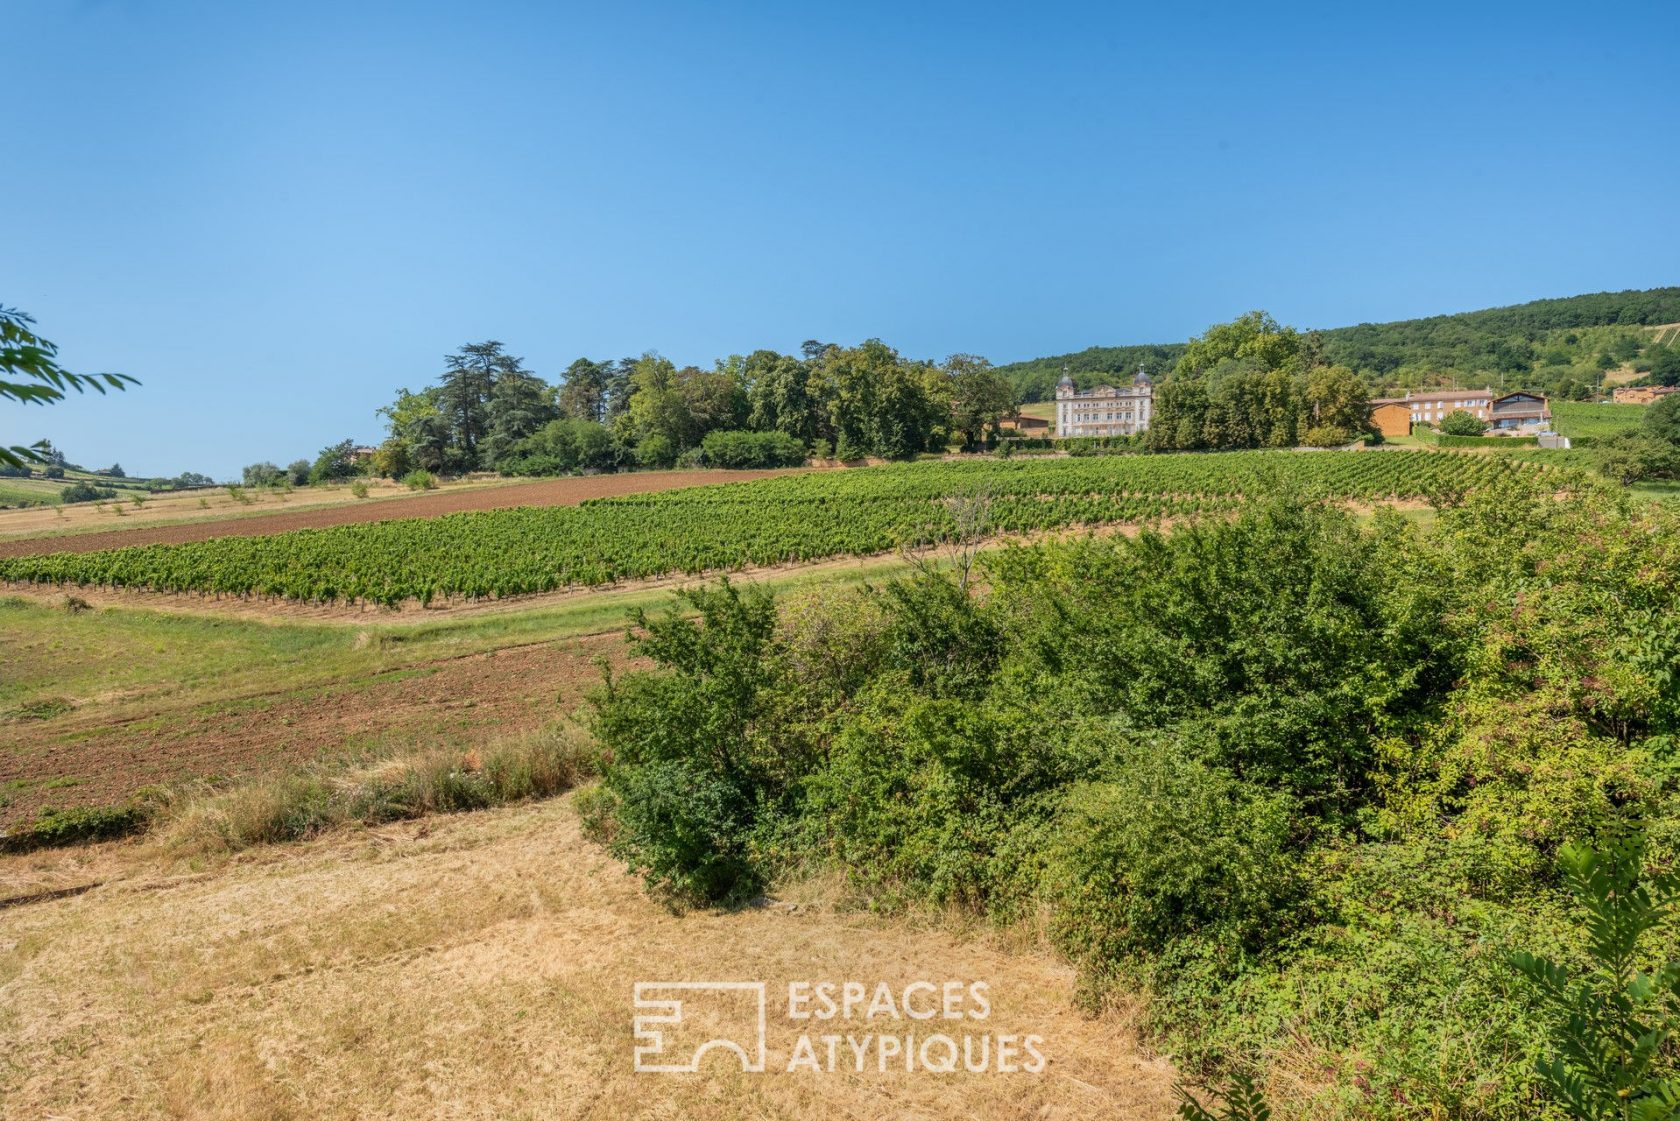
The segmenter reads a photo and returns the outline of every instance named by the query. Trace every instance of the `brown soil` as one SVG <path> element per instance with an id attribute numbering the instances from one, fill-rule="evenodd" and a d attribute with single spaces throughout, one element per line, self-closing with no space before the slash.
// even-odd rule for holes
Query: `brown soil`
<path id="1" fill-rule="evenodd" d="M 407 497 L 258 516 L 51 537 L 0 540 L 0 557 L 59 552 L 80 553 L 127 546 L 192 542 L 227 536 L 269 535 L 303 529 L 523 506 L 572 506 L 588 499 L 659 491 L 706 484 L 746 481 L 789 472 L 777 471 L 684 470 L 560 478 L 482 488 L 447 490 Z"/>
<path id="2" fill-rule="evenodd" d="M 418 746 L 443 741 L 467 747 L 536 728 L 573 708 L 602 677 L 593 659 L 603 656 L 619 666 L 628 661 L 621 635 L 615 633 L 512 647 L 278 693 L 241 696 L 161 710 L 146 717 L 113 722 L 93 709 L 81 720 L 75 712 L 42 725 L 14 724 L 0 726 L 9 743 L 0 756 L 0 791 L 10 782 L 38 780 L 44 775 L 75 776 L 75 785 L 46 788 L 33 784 L 14 791 L 0 811 L 0 827 L 32 820 L 43 806 L 63 808 L 121 803 L 142 786 L 208 777 L 230 777 L 283 769 L 354 746 Z"/>

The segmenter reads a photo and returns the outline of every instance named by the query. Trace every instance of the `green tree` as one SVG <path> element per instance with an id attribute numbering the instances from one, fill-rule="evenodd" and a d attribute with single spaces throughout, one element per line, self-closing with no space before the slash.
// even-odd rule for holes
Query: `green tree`
<path id="1" fill-rule="evenodd" d="M 403 441 L 413 467 L 431 471 L 442 471 L 446 465 L 450 439 L 449 427 L 439 403 L 441 391 L 438 387 L 430 387 L 418 393 L 411 392 L 405 388 L 397 390 L 397 400 L 377 411 L 386 418 L 390 437 Z"/>
<path id="2" fill-rule="evenodd" d="M 66 371 L 57 363 L 57 346 L 33 332 L 33 319 L 21 311 L 0 306 L 0 399 L 26 404 L 49 404 L 62 400 L 68 391 L 83 392 L 90 389 L 103 394 L 110 389 L 122 390 L 137 381 L 125 375 L 107 373 L 86 375 Z M 51 447 L 44 441 L 34 446 L 0 446 L 0 464 L 19 467 L 28 462 L 46 462 L 45 454 Z"/>
<path id="3" fill-rule="evenodd" d="M 586 358 L 578 358 L 565 370 L 557 401 L 560 414 L 568 418 L 600 422 L 607 420 L 608 389 L 612 368 L 610 363 L 598 363 Z"/>
<path id="4" fill-rule="evenodd" d="M 498 379 L 530 376 L 520 358 L 507 354 L 499 341 L 489 340 L 482 343 L 468 344 L 445 358 L 446 368 L 440 376 L 436 404 L 448 429 L 449 441 L 446 453 L 446 466 L 459 471 L 470 471 L 486 465 L 479 446 L 490 433 L 492 418 L 491 398 Z"/>
<path id="5" fill-rule="evenodd" d="M 1200 373 L 1226 360 L 1253 360 L 1262 370 L 1295 369 L 1300 368 L 1301 338 L 1294 328 L 1281 326 L 1265 311 L 1248 312 L 1232 322 L 1212 326 L 1201 336 L 1191 340 L 1175 368 L 1174 375 L 1191 375 Z"/>
<path id="6" fill-rule="evenodd" d="M 737 370 L 724 363 L 715 371 L 704 371 L 692 366 L 678 369 L 669 360 L 650 352 L 637 362 L 631 374 L 632 393 L 624 421 L 630 442 L 639 444 L 653 437 L 660 437 L 678 452 L 697 446 L 706 433 L 715 429 L 741 427 L 746 413 L 746 395 Z"/>
<path id="7" fill-rule="evenodd" d="M 1315 367 L 1307 372 L 1302 403 L 1310 420 L 1305 421 L 1313 427 L 1340 428 L 1352 433 L 1366 432 L 1370 429 L 1368 392 L 1362 379 L 1345 365 Z"/>
<path id="8" fill-rule="evenodd" d="M 497 467 L 513 446 L 559 416 L 554 390 L 541 379 L 523 372 L 504 373 L 497 379 L 491 391 L 488 403 L 488 431 L 481 449 L 481 466 Z"/>
<path id="9" fill-rule="evenodd" d="M 1680 445 L 1680 392 L 1663 397 L 1649 407 L 1642 419 L 1641 428 L 1643 433 L 1657 439 L 1664 440 L 1671 444 Z"/>
<path id="10" fill-rule="evenodd" d="M 1658 385 L 1671 386 L 1680 384 L 1680 345 L 1671 345 L 1664 347 L 1656 348 L 1651 358 L 1650 379 Z"/>
<path id="11" fill-rule="evenodd" d="M 1650 479 L 1672 479 L 1680 476 L 1680 445 L 1646 432 L 1619 432 L 1595 449 L 1599 472 L 1625 485 Z"/>
<path id="12" fill-rule="evenodd" d="M 353 439 L 346 439 L 321 451 L 309 471 L 308 482 L 312 485 L 348 478 L 358 473 L 353 458 L 356 445 Z"/>
<path id="13" fill-rule="evenodd" d="M 987 426 L 995 432 L 1004 417 L 1009 414 L 1016 404 L 1013 386 L 995 370 L 987 359 L 967 354 L 954 354 L 946 359 L 943 370 L 951 403 L 952 424 L 963 437 L 965 447 L 971 449 L 981 445 Z"/>
<path id="14" fill-rule="evenodd" d="M 753 430 L 782 432 L 808 445 L 817 440 L 820 424 L 820 405 L 810 388 L 810 365 L 795 358 L 768 350 L 752 352 L 745 361 L 748 406 L 747 425 Z"/>
<path id="15" fill-rule="evenodd" d="M 284 478 L 284 474 L 278 466 L 270 462 L 264 461 L 244 467 L 242 471 L 242 483 L 248 487 L 268 487 L 276 485 Z"/>
<path id="16" fill-rule="evenodd" d="M 385 478 L 400 479 L 415 470 L 408 443 L 399 437 L 390 437 L 379 445 L 372 458 L 372 468 L 375 474 Z"/>

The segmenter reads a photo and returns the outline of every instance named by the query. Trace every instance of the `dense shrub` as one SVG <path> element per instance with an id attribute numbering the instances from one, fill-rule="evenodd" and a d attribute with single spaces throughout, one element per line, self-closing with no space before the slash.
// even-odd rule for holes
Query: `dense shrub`
<path id="1" fill-rule="evenodd" d="M 806 449 L 799 440 L 783 432 L 715 431 L 706 435 L 701 445 L 705 463 L 712 466 L 735 469 L 769 468 L 800 465 L 806 460 Z"/>
<path id="2" fill-rule="evenodd" d="M 716 588 L 679 592 L 682 606 L 699 614 L 694 620 L 676 609 L 655 617 L 638 611 L 633 650 L 669 671 L 663 674 L 633 673 L 609 680 L 595 700 L 594 729 L 608 760 L 603 784 L 614 811 L 614 850 L 673 898 L 687 903 L 747 898 L 762 886 L 767 871 L 758 833 L 775 828 L 779 803 L 804 760 L 792 741 L 770 742 L 784 695 L 773 602 L 763 591 L 744 591 L 726 581 Z"/>
<path id="3" fill-rule="evenodd" d="M 99 487 L 83 482 L 75 482 L 63 488 L 60 492 L 60 501 L 66 504 L 108 500 L 116 497 L 116 490 L 106 487 Z"/>
<path id="4" fill-rule="evenodd" d="M 149 815 L 148 808 L 138 804 L 120 806 L 82 807 L 67 809 L 46 809 L 33 821 L 9 831 L 0 832 L 0 852 L 25 852 L 40 848 L 114 839 L 144 829 Z"/>
<path id="5" fill-rule="evenodd" d="M 661 435 L 654 435 L 645 438 L 636 445 L 635 456 L 637 463 L 646 468 L 663 469 L 673 467 L 676 461 L 678 450 L 668 437 Z"/>
<path id="6" fill-rule="evenodd" d="M 1460 409 L 1450 413 L 1442 419 L 1439 426 L 1442 434 L 1450 436 L 1479 436 L 1486 430 L 1486 423 L 1469 411 Z"/>
<path id="7" fill-rule="evenodd" d="M 1309 428 L 1302 436 L 1302 443 L 1309 447 L 1328 448 L 1346 445 L 1354 439 L 1354 433 L 1346 427 L 1330 425 Z"/>
<path id="8" fill-rule="evenodd" d="M 559 419 L 549 423 L 532 435 L 516 442 L 496 466 L 504 474 L 530 476 L 563 475 L 584 472 L 603 472 L 615 470 L 620 464 L 620 452 L 605 427 L 592 421 L 577 419 Z"/>
<path id="9" fill-rule="evenodd" d="M 1517 948 L 1566 961 L 1575 940 L 1556 890 L 1556 849 L 1633 814 L 1648 819 L 1659 863 L 1680 852 L 1675 756 L 1680 722 L 1680 518 L 1556 474 L 1443 496 L 1430 529 L 1382 512 L 1366 526 L 1338 510 L 1283 496 L 1241 514 L 1128 539 L 1071 540 L 1006 549 L 986 559 L 986 579 L 966 588 L 930 572 L 796 610 L 778 627 L 770 604 L 732 587 L 686 597 L 701 619 L 639 619 L 656 671 L 624 676 L 598 698 L 597 725 L 612 762 L 590 820 L 656 886 L 685 901 L 742 898 L 795 866 L 833 864 L 876 906 L 953 905 L 1041 928 L 1078 963 L 1092 997 L 1116 981 L 1148 988 L 1147 1027 L 1189 1072 L 1252 1064 L 1282 1072 L 1288 1117 L 1560 1118 L 1536 1069 L 1548 1027 L 1506 959 Z"/>
<path id="10" fill-rule="evenodd" d="M 1033 839 L 1045 854 L 1040 890 L 1053 915 L 1053 932 L 1059 944 L 1080 961 L 1102 963 L 1168 950 L 1177 939 L 1199 937 L 1223 945 L 1232 958 L 1276 944 L 1302 894 L 1296 808 L 1290 795 L 1246 783 L 1168 747 L 1139 751 L 1106 781 L 1078 783 L 1067 790 L 1045 830 L 1034 830 Z"/>

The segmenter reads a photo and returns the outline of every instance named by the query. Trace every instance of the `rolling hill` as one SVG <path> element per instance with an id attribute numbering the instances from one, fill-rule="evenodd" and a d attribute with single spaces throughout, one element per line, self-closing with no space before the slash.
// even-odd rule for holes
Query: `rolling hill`
<path id="1" fill-rule="evenodd" d="M 1518 305 L 1384 323 L 1369 323 L 1317 331 L 1325 361 L 1352 367 L 1378 383 L 1404 384 L 1428 372 L 1503 375 L 1513 384 L 1531 384 L 1569 397 L 1568 382 L 1585 388 L 1602 370 L 1637 363 L 1667 341 L 1659 329 L 1680 322 L 1680 286 L 1538 300 Z M 1184 343 L 1091 347 L 1079 352 L 1027 360 L 999 367 L 1026 402 L 1050 398 L 1065 366 L 1082 387 L 1134 370 L 1140 365 L 1156 377 L 1170 370 L 1184 351 Z"/>

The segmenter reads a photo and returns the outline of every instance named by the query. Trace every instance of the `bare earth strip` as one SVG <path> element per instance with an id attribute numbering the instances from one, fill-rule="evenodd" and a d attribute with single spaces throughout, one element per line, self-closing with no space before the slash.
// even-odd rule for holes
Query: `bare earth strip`
<path id="1" fill-rule="evenodd" d="M 274 693 L 237 694 L 184 703 L 159 698 L 157 709 L 143 717 L 111 719 L 100 704 L 48 722 L 0 723 L 0 731 L 9 741 L 0 752 L 0 790 L 10 791 L 0 808 L 0 828 L 31 820 L 43 809 L 117 804 L 147 785 L 280 772 L 325 756 L 394 744 L 409 749 L 439 742 L 464 749 L 537 728 L 571 710 L 603 679 L 597 657 L 621 668 L 629 663 L 621 632 L 515 647 L 395 668 L 366 677 L 297 687 Z M 40 784 L 49 776 L 74 776 L 74 785 Z"/>
<path id="2" fill-rule="evenodd" d="M 184 876 L 131 844 L 0 859 L 0 898 L 33 889 L 34 900 L 0 911 L 0 1117 L 332 1120 L 338 1118 L 805 1118 L 839 1121 L 885 1118 L 1102 1118 L 1111 1121 L 1163 1121 L 1172 1115 L 1170 1065 L 1146 1053 L 1119 1013 L 1092 1020 L 1074 1010 L 1072 971 L 1029 947 L 833 909 L 818 891 L 747 911 L 673 914 L 651 901 L 622 868 L 581 837 L 569 798 L 273 847 Z M 767 982 L 766 1072 L 743 1074 L 735 1057 L 714 1052 L 696 1074 L 638 1074 L 633 1067 L 634 984 L 670 980 Z M 787 1070 L 800 1033 L 923 1035 L 936 1033 L 1042 1036 L 1043 1073 L 906 1073 L 896 1060 L 856 1070 L 843 1043 L 837 1071 Z M 800 1022 L 787 1018 L 788 982 L 986 983 L 991 1013 L 983 1020 Z M 726 1006 L 693 1001 L 673 1043 L 754 1032 Z"/>
<path id="3" fill-rule="evenodd" d="M 686 470 L 642 472 L 552 479 L 479 488 L 463 488 L 405 497 L 267 515 L 57 536 L 0 540 L 0 557 L 59 552 L 81 553 L 128 546 L 190 542 L 228 536 L 270 535 L 303 529 L 523 506 L 572 506 L 588 499 L 667 490 L 690 486 L 745 481 L 790 472 L 776 471 Z"/>

